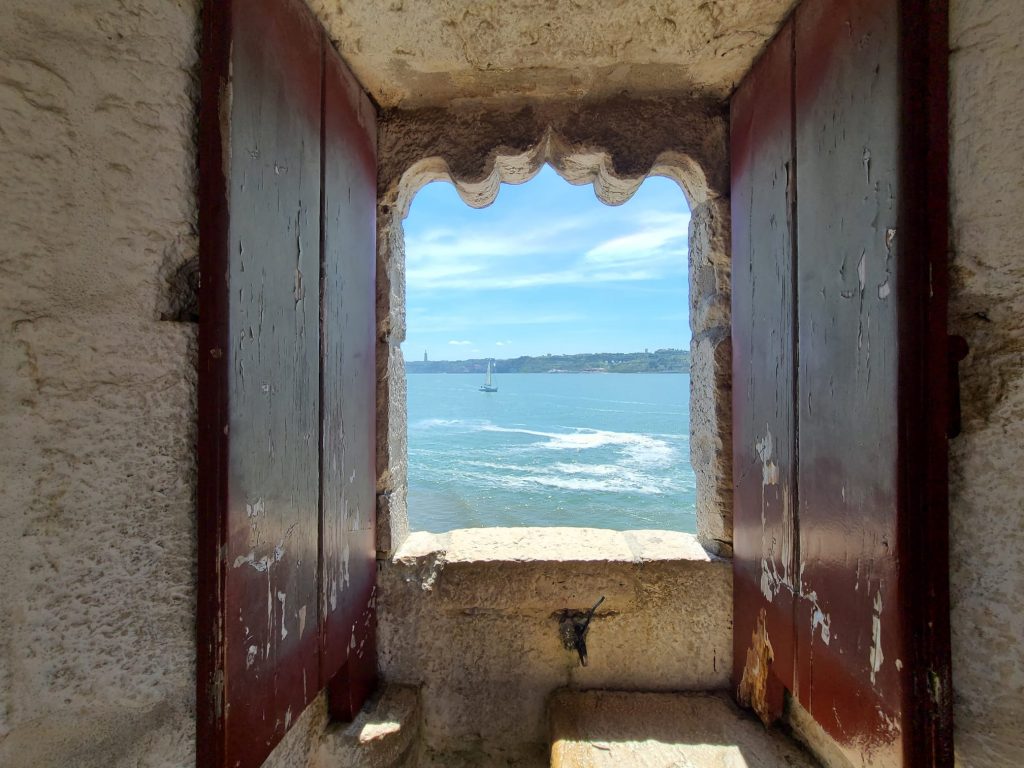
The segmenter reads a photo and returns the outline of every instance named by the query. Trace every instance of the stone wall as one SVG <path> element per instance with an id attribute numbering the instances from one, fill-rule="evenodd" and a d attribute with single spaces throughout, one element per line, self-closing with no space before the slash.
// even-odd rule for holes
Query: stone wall
<path id="1" fill-rule="evenodd" d="M 580 528 L 489 528 L 454 531 L 448 534 L 413 533 L 380 572 L 380 672 L 389 682 L 421 687 L 422 733 L 427 764 L 454 768 L 458 766 L 546 764 L 547 735 L 546 700 L 558 688 L 664 691 L 717 689 L 727 687 L 731 670 L 732 628 L 732 574 L 730 561 L 709 556 L 691 534 L 659 531 L 618 532 Z M 580 666 L 576 653 L 562 646 L 558 617 L 564 609 L 586 611 L 604 596 L 587 635 L 588 666 Z"/>
<path id="2" fill-rule="evenodd" d="M 400 346 L 405 337 L 405 260 L 402 224 L 414 194 L 426 183 L 439 180 L 451 181 L 469 206 L 483 207 L 494 201 L 500 183 L 521 183 L 533 177 L 546 162 L 572 184 L 592 183 L 598 197 L 610 205 L 627 200 L 649 174 L 673 178 L 684 191 L 691 210 L 689 241 L 691 348 L 691 461 L 696 472 L 698 535 L 703 545 L 715 553 L 730 554 L 732 538 L 730 284 L 727 119 L 723 104 L 691 98 L 632 99 L 623 97 L 601 102 L 462 102 L 448 109 L 391 110 L 379 118 L 378 237 L 378 548 L 381 559 L 395 551 L 409 531 L 406 504 L 407 460 L 405 371 Z"/>
<path id="3" fill-rule="evenodd" d="M 0 158 L 7 173 L 0 198 L 4 233 L 0 256 L 0 557 L 6 565 L 0 599 L 0 763 L 7 765 L 190 765 L 194 760 L 194 324 L 188 321 L 189 260 L 195 253 L 194 142 L 198 14 L 196 0 L 80 0 L 9 0 L 0 23 Z M 953 0 L 951 73 L 952 277 L 951 331 L 966 336 L 972 351 L 963 365 L 964 434 L 951 443 L 953 650 L 958 757 L 963 766 L 1015 766 L 1024 762 L 1020 722 L 1024 713 L 1024 483 L 1020 447 L 1024 442 L 1024 234 L 1020 170 L 1024 165 L 1024 6 L 1014 0 Z M 724 115 L 713 104 L 660 102 L 491 107 L 391 113 L 382 123 L 381 216 L 381 382 L 391 410 L 381 413 L 382 506 L 393 503 L 400 523 L 404 482 L 404 378 L 398 346 L 405 335 L 400 222 L 412 193 L 433 178 L 454 178 L 470 203 L 486 203 L 500 179 L 527 178 L 546 159 L 575 181 L 593 181 L 607 200 L 624 195 L 651 171 L 676 175 L 692 204 L 691 269 L 695 410 L 728 383 L 728 233 Z M 702 542 L 726 551 L 730 540 L 727 408 L 714 407 L 693 434 L 695 467 L 702 479 Z M 418 588 L 422 602 L 409 608 L 416 622 L 461 616 L 482 634 L 488 622 L 457 600 L 426 592 L 400 564 L 384 578 L 397 599 Z M 325 720 L 322 699 L 309 709 L 270 762 L 292 766 L 306 762 Z M 385 672 L 414 678 L 404 647 L 393 638 L 395 610 L 385 607 L 382 626 Z M 545 634 L 547 660 L 537 667 L 567 680 L 573 665 Z M 627 562 L 607 569 L 636 577 L 639 567 Z M 595 116 L 608 120 L 609 131 L 593 132 Z M 595 652 L 602 647 L 599 621 L 595 628 Z M 581 608 L 594 583 L 578 593 Z M 457 716 L 441 707 L 433 717 Z"/>
<path id="4" fill-rule="evenodd" d="M 194 761 L 195 479 L 195 146 L 199 13 L 197 0 L 85 0 L 70 6 L 62 0 L 13 0 L 0 27 L 0 108 L 4 117 L 0 153 L 9 174 L 0 196 L 6 231 L 0 262 L 0 411 L 1 555 L 7 567 L 0 599 L 0 761 L 7 765 L 188 765 Z M 542 160 L 556 159 L 560 172 L 579 182 L 597 179 L 598 192 L 611 201 L 625 199 L 650 171 L 674 176 L 686 188 L 703 234 L 725 187 L 724 120 L 720 110 L 705 103 L 658 103 L 522 108 L 514 137 L 527 163 L 495 164 L 506 115 L 498 114 L 470 148 L 445 152 L 485 121 L 463 106 L 463 134 L 438 134 L 445 112 L 391 120 L 381 224 L 393 236 L 385 281 L 381 336 L 391 347 L 381 379 L 394 407 L 387 416 L 383 490 L 404 488 L 403 373 L 394 353 L 404 331 L 399 216 L 405 211 L 386 195 L 413 191 L 434 172 L 418 165 L 419 180 L 400 186 L 409 159 L 445 158 L 468 194 L 483 202 L 501 180 L 534 173 Z M 269 763 L 292 766 L 307 760 L 326 720 L 322 699 L 307 711 Z M 608 113 L 614 117 L 597 145 L 586 137 L 588 128 Z M 414 142 L 408 128 L 424 120 L 435 128 Z M 721 273 L 725 246 L 708 235 Z M 560 139 L 545 133 L 551 123 L 558 124 Z M 728 286 L 720 273 L 713 284 Z"/>
<path id="5" fill-rule="evenodd" d="M 0 33 L 0 159 L 7 174 L 0 191 L 0 444 L 0 559 L 5 565 L 0 597 L 0 764 L 7 766 L 188 766 L 194 764 L 195 630 L 195 290 L 196 266 L 195 145 L 199 17 L 198 0 L 12 0 L 4 4 Z M 322 698 L 306 712 L 268 764 L 291 767 L 306 763 L 327 719 Z"/>
<path id="6" fill-rule="evenodd" d="M 1024 205 L 1024 5 L 1017 0 L 951 0 L 951 281 L 950 332 L 966 337 L 971 351 L 961 367 L 963 434 L 950 443 L 951 578 L 954 703 L 957 757 L 964 768 L 1007 768 L 1024 764 L 1024 565 L 1024 217 L 1020 212 Z"/>
<path id="7" fill-rule="evenodd" d="M 10 0 L 0 23 L 0 160 L 7 172 L 0 196 L 4 234 L 0 260 L 0 466 L 0 558 L 5 563 L 0 622 L 0 763 L 8 766 L 186 764 L 192 759 L 194 678 L 194 442 L 195 416 L 194 323 L 161 320 L 180 290 L 173 276 L 196 253 L 194 147 L 198 12 L 192 0 L 141 0 L 128 4 L 104 0 Z"/>

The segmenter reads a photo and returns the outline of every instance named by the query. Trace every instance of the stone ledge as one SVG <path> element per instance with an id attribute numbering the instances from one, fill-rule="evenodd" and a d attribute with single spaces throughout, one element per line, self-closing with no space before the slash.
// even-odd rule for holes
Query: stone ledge
<path id="1" fill-rule="evenodd" d="M 526 527 L 522 528 L 482 528 L 460 529 L 440 534 L 425 532 L 411 533 L 392 558 L 396 564 L 407 566 L 424 559 L 443 557 L 446 564 L 499 562 L 534 563 L 615 563 L 689 562 L 695 565 L 727 562 L 708 553 L 694 535 L 675 531 L 643 530 L 621 532 L 603 529 L 567 527 Z"/>
<path id="2" fill-rule="evenodd" d="M 759 768 L 816 768 L 819 764 L 800 747 L 777 730 L 767 729 L 749 713 L 741 711 L 725 694 L 689 693 L 635 693 L 600 691 L 583 692 L 559 691 L 552 696 L 549 706 L 551 733 L 551 768 L 617 768 L 625 766 L 713 768 L 723 766 L 748 766 Z"/>
<path id="3" fill-rule="evenodd" d="M 416 765 L 420 726 L 420 705 L 418 688 L 411 686 L 387 685 L 365 705 L 352 723 L 332 725 L 325 734 L 321 744 L 318 764 L 324 768 L 343 768 L 347 766 L 363 766 L 367 768 L 411 768 Z"/>
<path id="4" fill-rule="evenodd" d="M 391 682 L 420 686 L 425 717 L 422 728 L 425 749 L 443 755 L 465 750 L 507 759 L 547 752 L 545 702 L 552 690 L 565 687 L 663 691 L 722 689 L 730 683 L 732 643 L 732 562 L 708 554 L 692 535 L 665 531 L 614 531 L 579 528 L 488 528 L 412 534 L 379 572 L 379 658 L 382 675 Z M 582 668 L 575 652 L 563 647 L 558 619 L 564 609 L 588 609 L 603 596 L 587 637 L 590 664 Z"/>

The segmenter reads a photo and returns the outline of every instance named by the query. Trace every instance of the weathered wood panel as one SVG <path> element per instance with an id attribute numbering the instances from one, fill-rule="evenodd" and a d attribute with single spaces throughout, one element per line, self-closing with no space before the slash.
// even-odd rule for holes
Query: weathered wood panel
<path id="1" fill-rule="evenodd" d="M 897 557 L 899 433 L 898 394 L 899 355 L 915 353 L 899 347 L 898 306 L 905 276 L 901 267 L 900 196 L 900 56 L 898 4 L 892 0 L 807 0 L 796 11 L 796 151 L 799 167 L 798 220 L 800 508 L 801 596 L 796 617 L 800 674 L 799 701 L 838 742 L 871 753 L 873 766 L 902 765 L 904 631 L 901 608 L 901 571 Z"/>
<path id="2" fill-rule="evenodd" d="M 795 250 L 793 240 L 793 197 L 796 182 L 793 158 L 792 109 L 792 23 L 787 23 L 735 94 L 731 104 L 733 373 L 734 455 L 734 680 L 742 700 L 768 719 L 782 714 L 784 690 L 794 687 L 793 613 L 798 561 L 794 511 L 796 501 L 794 383 Z"/>
<path id="3" fill-rule="evenodd" d="M 202 242 L 203 325 L 208 303 L 223 307 L 216 326 L 203 335 L 200 398 L 219 396 L 222 409 L 218 423 L 204 425 L 200 457 L 200 482 L 206 487 L 199 512 L 204 527 L 217 518 L 217 540 L 200 539 L 202 604 L 216 615 L 200 614 L 201 653 L 206 701 L 200 700 L 200 762 L 211 765 L 258 766 L 319 689 L 318 596 L 319 479 L 317 470 L 319 337 L 319 248 L 321 39 L 319 30 L 298 0 L 237 0 L 207 8 L 225 37 L 230 58 L 218 76 L 218 125 L 226 175 L 219 212 L 225 219 L 223 239 Z M 217 191 L 203 186 L 204 206 Z"/>
<path id="4" fill-rule="evenodd" d="M 774 658 L 760 669 L 762 706 L 739 679 L 740 692 L 769 721 L 780 713 L 776 685 L 784 685 L 857 765 L 886 766 L 952 765 L 949 683 L 945 432 L 949 402 L 945 329 L 946 133 L 945 4 L 921 0 L 805 0 L 733 97 L 734 448 L 736 472 L 736 675 L 745 669 L 751 648 L 771 643 Z M 788 410 L 772 398 L 791 398 L 795 474 L 776 461 L 780 482 L 792 481 L 793 514 L 789 525 L 756 507 L 763 497 L 753 480 L 748 442 Z M 780 198 L 771 178 L 760 178 L 750 169 L 779 164 L 781 142 L 766 116 L 780 99 L 792 109 L 792 240 L 787 242 L 763 221 L 778 221 Z M 777 581 L 763 543 L 791 530 L 795 583 Z M 751 255 L 775 249 L 780 270 L 790 269 L 795 291 L 786 295 L 784 278 L 766 279 Z M 797 344 L 791 358 L 757 358 L 758 347 L 795 332 Z M 796 317 L 759 307 L 761 288 L 795 307 Z M 779 610 L 778 597 L 789 589 L 797 594 Z M 779 63 L 789 52 L 792 68 L 788 76 Z M 792 366 L 788 379 L 775 366 Z M 776 477 L 774 466 L 761 481 Z M 752 151 L 750 134 L 761 143 Z"/>
<path id="5" fill-rule="evenodd" d="M 351 718 L 358 710 L 376 675 L 372 602 L 376 573 L 375 530 L 375 410 L 376 126 L 373 108 L 333 49 L 325 44 L 322 327 L 323 369 L 322 503 L 323 507 L 323 684 L 344 670 L 344 674 L 331 689 L 331 711 L 336 717 Z"/>
<path id="6" fill-rule="evenodd" d="M 373 109 L 327 43 L 321 29 L 301 0 L 235 0 L 205 5 L 200 167 L 201 245 L 200 398 L 198 759 L 201 766 L 259 766 L 309 702 L 331 681 L 335 697 L 357 710 L 372 683 L 374 668 L 372 602 L 375 565 L 373 546 L 375 468 L 374 411 L 375 127 Z"/>
<path id="7" fill-rule="evenodd" d="M 900 348 L 915 354 L 901 353 L 899 380 L 900 445 L 899 486 L 900 513 L 898 554 L 903 573 L 902 611 L 905 630 L 904 743 L 911 765 L 950 766 L 954 764 L 953 694 L 950 638 L 948 466 L 948 439 L 956 436 L 959 392 L 956 364 L 964 355 L 961 338 L 948 336 L 949 163 L 948 104 L 949 54 L 949 12 L 947 0 L 904 0 L 900 4 L 902 38 L 901 137 L 901 227 L 911 235 L 900 242 L 901 272 L 914 278 L 903 280 L 899 306 Z"/>

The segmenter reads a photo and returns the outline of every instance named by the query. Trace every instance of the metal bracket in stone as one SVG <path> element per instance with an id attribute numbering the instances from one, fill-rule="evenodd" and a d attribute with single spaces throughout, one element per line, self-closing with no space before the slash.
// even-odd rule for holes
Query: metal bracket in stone
<path id="1" fill-rule="evenodd" d="M 583 611 L 566 609 L 556 614 L 559 620 L 559 632 L 564 647 L 568 650 L 575 650 L 578 654 L 581 666 L 587 666 L 588 662 L 586 639 L 590 623 L 594 616 L 597 609 L 606 598 L 602 595 L 589 611 Z"/>

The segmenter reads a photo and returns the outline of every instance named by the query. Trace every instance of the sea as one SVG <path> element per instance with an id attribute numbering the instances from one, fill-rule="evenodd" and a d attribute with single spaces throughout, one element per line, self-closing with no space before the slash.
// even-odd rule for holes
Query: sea
<path id="1" fill-rule="evenodd" d="M 471 374 L 410 374 L 408 378 L 409 519 L 412 530 L 442 532 L 458 528 L 501 526 L 580 526 L 619 530 L 657 529 L 695 532 L 696 479 L 689 461 L 689 376 L 685 374 L 495 374 L 496 393 L 479 392 L 484 377 Z"/>

